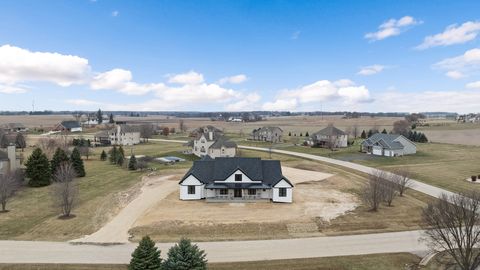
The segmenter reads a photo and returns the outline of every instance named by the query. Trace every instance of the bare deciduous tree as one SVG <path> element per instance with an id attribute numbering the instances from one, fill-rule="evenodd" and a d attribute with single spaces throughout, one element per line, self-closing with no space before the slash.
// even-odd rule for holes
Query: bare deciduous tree
<path id="1" fill-rule="evenodd" d="M 370 176 L 367 184 L 361 192 L 361 196 L 364 203 L 368 205 L 371 211 L 377 211 L 380 204 L 384 199 L 384 182 L 387 174 L 383 171 L 375 170 Z"/>
<path id="2" fill-rule="evenodd" d="M 185 133 L 187 130 L 187 126 L 185 124 L 183 119 L 180 119 L 179 122 L 179 128 L 180 132 Z"/>
<path id="3" fill-rule="evenodd" d="M 54 176 L 55 182 L 52 186 L 52 191 L 55 202 L 58 207 L 61 208 L 62 213 L 62 217 L 71 217 L 71 212 L 75 204 L 78 192 L 78 188 L 75 179 L 76 175 L 73 166 L 69 162 L 65 162 L 60 165 L 56 171 Z"/>
<path id="4" fill-rule="evenodd" d="M 46 154 L 49 159 L 51 159 L 52 158 L 55 151 L 60 145 L 58 141 L 56 139 L 48 137 L 49 138 L 43 138 L 39 139 L 38 143 L 38 147 L 42 150 L 42 152 Z"/>
<path id="5" fill-rule="evenodd" d="M 86 146 L 82 146 L 80 147 L 79 148 L 80 153 L 83 157 L 84 155 L 88 161 L 90 154 L 90 147 Z"/>
<path id="6" fill-rule="evenodd" d="M 140 133 L 141 139 L 142 137 L 144 141 L 148 142 L 148 139 L 151 138 L 154 132 L 154 128 L 153 125 L 149 124 L 145 124 L 140 126 Z"/>
<path id="7" fill-rule="evenodd" d="M 21 181 L 20 180 L 15 172 L 8 172 L 4 174 L 0 174 L 0 201 L 1 207 L 2 207 L 0 212 L 7 212 L 6 208 L 8 200 L 12 197 L 21 185 Z"/>
<path id="8" fill-rule="evenodd" d="M 393 123 L 393 133 L 396 134 L 400 134 L 406 136 L 410 130 L 410 124 L 408 121 L 404 120 L 398 120 Z"/>
<path id="9" fill-rule="evenodd" d="M 357 124 L 356 124 L 354 125 L 353 125 L 352 130 L 352 134 L 356 140 L 357 136 L 358 138 L 359 133 L 359 129 Z"/>
<path id="10" fill-rule="evenodd" d="M 410 173 L 407 169 L 401 168 L 399 169 L 398 169 L 393 172 L 394 174 L 391 180 L 393 182 L 396 184 L 396 188 L 398 192 L 399 196 L 403 196 L 403 195 L 407 189 L 409 189 L 412 185 L 412 183 L 410 177 Z"/>
<path id="11" fill-rule="evenodd" d="M 381 185 L 383 195 L 382 196 L 384 201 L 388 206 L 392 206 L 393 201 L 397 195 L 398 193 L 396 183 L 392 182 L 392 180 L 394 176 L 391 174 L 389 174 L 385 176 L 389 178 L 388 179 L 386 178 L 381 180 L 382 187 Z"/>
<path id="12" fill-rule="evenodd" d="M 444 251 L 448 253 L 462 270 L 473 270 L 480 266 L 480 225 L 480 193 L 477 191 L 471 191 L 467 193 L 450 195 L 443 194 L 439 199 L 432 202 L 425 208 L 422 215 L 425 228 L 424 234 L 430 248 L 435 251 Z"/>

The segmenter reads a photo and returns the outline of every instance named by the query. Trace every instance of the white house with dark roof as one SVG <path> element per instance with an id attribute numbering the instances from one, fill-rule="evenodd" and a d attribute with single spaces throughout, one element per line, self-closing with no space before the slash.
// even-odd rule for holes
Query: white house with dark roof
<path id="1" fill-rule="evenodd" d="M 196 137 L 186 145 L 192 148 L 192 153 L 197 156 L 200 157 L 208 156 L 212 158 L 223 157 L 233 157 L 236 155 L 237 145 L 235 142 L 228 140 L 222 133 L 218 132 L 214 129 L 206 128 L 204 130 L 200 130 L 196 133 Z"/>
<path id="2" fill-rule="evenodd" d="M 276 160 L 262 160 L 259 158 L 245 158 L 241 157 L 221 158 L 212 159 L 207 157 L 201 160 L 195 161 L 192 167 L 185 175 L 179 183 L 180 195 L 180 200 L 196 200 L 205 199 L 213 202 L 217 201 L 234 202 L 257 201 L 267 200 L 268 201 L 290 203 L 293 201 L 293 185 L 282 173 L 280 161 Z"/>
<path id="3" fill-rule="evenodd" d="M 119 124 L 121 125 L 116 125 L 113 129 L 101 131 L 96 133 L 94 137 L 94 142 L 98 143 L 101 145 L 121 145 L 125 146 L 130 145 L 135 145 L 140 143 L 140 133 L 139 128 L 135 126 L 131 126 L 123 124 Z"/>
<path id="4" fill-rule="evenodd" d="M 79 121 L 62 121 L 61 123 L 57 124 L 53 130 L 56 131 L 60 131 L 77 132 L 82 132 L 82 127 Z"/>
<path id="5" fill-rule="evenodd" d="M 393 134 L 389 134 L 377 133 L 362 142 L 361 147 L 362 152 L 375 155 L 382 156 L 388 156 L 390 157 L 407 155 L 416 153 L 416 145 L 411 141 L 405 137 L 401 135 Z"/>

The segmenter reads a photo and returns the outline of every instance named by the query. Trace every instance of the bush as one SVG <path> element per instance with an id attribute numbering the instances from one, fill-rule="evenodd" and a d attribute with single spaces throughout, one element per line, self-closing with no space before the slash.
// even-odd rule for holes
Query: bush
<path id="1" fill-rule="evenodd" d="M 477 179 L 477 176 L 476 175 L 472 175 L 474 176 L 471 176 L 471 179 L 474 183 Z"/>

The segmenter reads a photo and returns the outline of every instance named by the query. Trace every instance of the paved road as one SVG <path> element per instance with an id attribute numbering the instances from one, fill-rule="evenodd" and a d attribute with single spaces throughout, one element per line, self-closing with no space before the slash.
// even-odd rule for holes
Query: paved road
<path id="1" fill-rule="evenodd" d="M 365 173 L 372 174 L 380 170 L 370 167 L 350 162 L 335 159 L 326 157 L 303 153 L 296 152 L 277 149 L 271 149 L 260 147 L 245 146 L 239 145 L 238 147 L 242 149 L 252 150 L 276 153 L 299 157 L 317 161 L 319 161 L 344 167 Z M 421 182 L 417 180 L 411 179 L 412 186 L 411 188 L 415 190 L 434 197 L 439 197 L 443 194 L 453 195 L 453 193 L 444 189 L 440 188 Z M 149 139 L 152 141 L 156 141 L 178 143 L 185 143 L 188 141 L 175 140 L 153 139 Z"/>
<path id="2" fill-rule="evenodd" d="M 424 243 L 418 241 L 421 235 L 421 230 L 389 233 L 342 236 L 272 240 L 243 241 L 203 242 L 197 244 L 206 251 L 209 262 L 225 262 L 304 258 L 358 255 L 381 253 L 407 252 L 424 255 L 427 249 Z M 129 262 L 130 256 L 136 245 L 131 243 L 127 244 L 110 246 L 88 245 L 74 245 L 63 242 L 16 241 L 0 241 L 0 263 L 44 263 L 77 264 L 124 264 Z M 157 244 L 164 257 L 168 249 L 173 244 L 165 243 Z"/>

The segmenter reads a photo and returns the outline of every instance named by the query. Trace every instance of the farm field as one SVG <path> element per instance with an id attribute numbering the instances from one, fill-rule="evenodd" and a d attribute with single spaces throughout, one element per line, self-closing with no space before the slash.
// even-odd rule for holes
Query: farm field
<path id="1" fill-rule="evenodd" d="M 322 258 L 296 259 L 283 260 L 261 261 L 226 263 L 208 263 L 208 269 L 215 270 L 248 270 L 252 269 L 265 270 L 290 269 L 295 270 L 328 270 L 332 269 L 341 270 L 363 270 L 378 269 L 399 270 L 404 269 L 405 265 L 414 265 L 420 261 L 419 257 L 415 255 L 407 253 L 396 253 L 392 254 L 377 254 L 357 256 L 334 257 Z M 58 270 L 124 270 L 128 269 L 127 265 L 68 265 L 38 264 L 28 265 L 0 264 L 0 270 Z M 162 251 L 162 255 L 165 255 L 165 251 Z"/>

